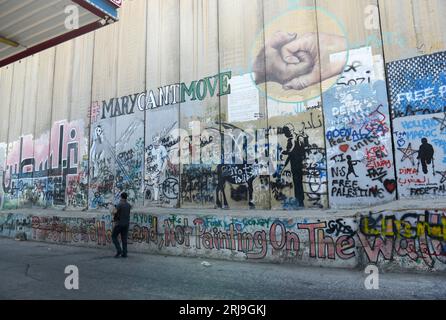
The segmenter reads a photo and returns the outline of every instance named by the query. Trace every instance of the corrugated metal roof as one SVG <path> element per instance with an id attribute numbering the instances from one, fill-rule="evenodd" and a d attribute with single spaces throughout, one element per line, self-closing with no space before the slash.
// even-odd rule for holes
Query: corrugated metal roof
<path id="1" fill-rule="evenodd" d="M 117 8 L 116 1 L 108 0 L 0 0 L 0 63 L 6 59 L 27 51 L 29 49 L 40 45 L 58 37 L 62 40 L 64 35 L 74 31 L 65 26 L 65 22 L 73 11 L 66 11 L 67 6 L 76 6 L 79 13 L 79 27 L 81 28 L 92 24 L 101 20 L 105 17 L 109 17 L 114 20 L 117 19 Z"/>

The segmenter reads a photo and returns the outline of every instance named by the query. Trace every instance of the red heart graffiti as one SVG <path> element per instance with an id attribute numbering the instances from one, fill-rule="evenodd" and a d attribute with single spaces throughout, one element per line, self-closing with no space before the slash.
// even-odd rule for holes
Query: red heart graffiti
<path id="1" fill-rule="evenodd" d="M 384 186 L 386 190 L 390 193 L 393 193 L 396 189 L 397 185 L 396 181 L 392 179 L 393 180 L 385 180 L 384 182 Z"/>
<path id="2" fill-rule="evenodd" d="M 348 151 L 349 147 L 349 146 L 348 144 L 344 144 L 339 147 L 339 148 L 342 152 L 346 153 Z"/>

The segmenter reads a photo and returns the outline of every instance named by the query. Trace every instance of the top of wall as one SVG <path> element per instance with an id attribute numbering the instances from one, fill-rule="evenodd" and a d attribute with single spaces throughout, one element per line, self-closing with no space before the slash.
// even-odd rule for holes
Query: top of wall
<path id="1" fill-rule="evenodd" d="M 322 211 L 318 210 L 297 210 L 282 211 L 260 210 L 247 210 L 243 209 L 235 210 L 194 209 L 168 208 L 133 208 L 131 213 L 157 214 L 164 215 L 187 215 L 196 216 L 197 214 L 205 216 L 259 217 L 260 218 L 300 218 L 304 219 L 346 217 L 353 217 L 358 214 L 382 212 L 417 211 L 421 211 L 426 210 L 431 211 L 444 210 L 446 207 L 446 200 L 437 200 L 431 203 L 421 202 L 417 200 L 399 200 L 387 204 L 361 209 L 356 209 L 340 210 L 330 209 Z M 87 211 L 75 210 L 67 210 L 63 211 L 55 209 L 18 209 L 4 211 L 3 214 L 12 213 L 31 214 L 37 216 L 51 216 L 75 218 L 82 218 L 95 217 L 99 214 L 109 215 L 109 211 L 105 210 L 91 210 Z"/>

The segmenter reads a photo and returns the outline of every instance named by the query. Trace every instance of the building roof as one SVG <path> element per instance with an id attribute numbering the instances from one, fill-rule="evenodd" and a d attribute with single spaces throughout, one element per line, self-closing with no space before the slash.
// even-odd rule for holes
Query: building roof
<path id="1" fill-rule="evenodd" d="M 0 68 L 25 57 L 97 29 L 118 20 L 118 8 L 122 5 L 122 0 L 4 0 L 0 0 Z M 75 13 L 78 13 L 78 20 L 73 19 Z"/>

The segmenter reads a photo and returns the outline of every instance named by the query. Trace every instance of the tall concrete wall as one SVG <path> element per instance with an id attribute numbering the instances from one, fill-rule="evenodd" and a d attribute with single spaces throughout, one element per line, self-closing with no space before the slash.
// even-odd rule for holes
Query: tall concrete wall
<path id="1" fill-rule="evenodd" d="M 198 206 L 202 208 L 213 208 L 216 202 L 215 192 L 217 184 L 217 170 L 216 161 L 220 152 L 219 147 L 221 142 L 220 135 L 220 98 L 216 96 L 202 101 L 190 101 L 180 104 L 180 129 L 189 130 L 195 123 L 197 129 L 190 134 L 193 142 L 191 153 L 198 161 L 192 161 L 192 159 L 181 165 L 180 207 L 185 208 L 192 208 Z M 218 15 L 219 9 L 217 0 L 205 1 L 187 0 L 180 2 L 180 53 L 180 81 L 189 83 L 197 79 L 202 79 L 210 75 L 218 74 L 220 62 L 219 55 L 219 24 Z M 216 141 L 216 145 L 208 144 L 200 150 L 197 144 L 202 142 Z M 181 63 L 181 61 L 190 61 L 193 63 Z"/>
<path id="2" fill-rule="evenodd" d="M 446 153 L 445 126 L 446 84 L 445 22 L 442 18 L 446 4 L 440 0 L 406 0 L 388 1 L 366 0 L 245 1 L 219 0 L 140 0 L 126 2 L 122 8 L 120 22 L 0 69 L 0 175 L 2 180 L 0 203 L 3 209 L 50 207 L 73 209 L 102 209 L 115 202 L 122 191 L 126 191 L 135 207 L 263 209 L 271 210 L 359 208 L 405 199 L 441 199 L 446 193 Z"/>
<path id="3" fill-rule="evenodd" d="M 146 87 L 147 93 L 145 102 L 139 109 L 136 105 L 134 113 L 140 113 L 141 108 L 145 114 L 144 168 L 144 205 L 158 207 L 169 207 L 174 208 L 179 206 L 180 182 L 180 164 L 172 160 L 177 159 L 180 151 L 180 139 L 178 133 L 180 126 L 180 103 L 166 104 L 164 97 L 162 99 L 164 106 L 157 108 L 153 100 L 159 87 L 164 87 L 166 95 L 166 86 L 180 83 L 180 67 L 181 63 L 180 38 L 180 0 L 158 1 L 149 1 L 147 9 L 147 24 Z M 170 87 L 167 91 L 178 94 L 179 90 L 175 87 Z M 150 95 L 150 90 L 154 90 L 154 95 Z M 179 101 L 178 95 L 175 102 Z"/>

